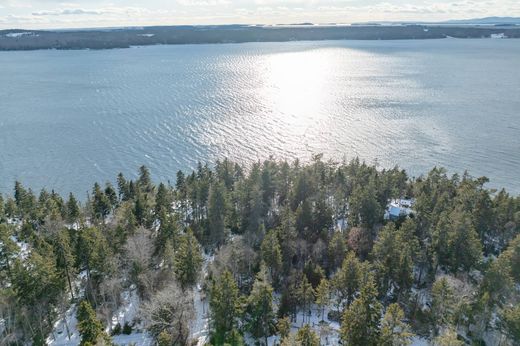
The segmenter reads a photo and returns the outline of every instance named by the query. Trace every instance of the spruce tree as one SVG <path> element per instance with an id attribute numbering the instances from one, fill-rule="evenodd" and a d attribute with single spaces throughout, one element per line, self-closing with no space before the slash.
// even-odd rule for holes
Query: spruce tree
<path id="1" fill-rule="evenodd" d="M 265 264 L 274 283 L 278 283 L 278 278 L 281 273 L 282 267 L 282 253 L 276 230 L 270 230 L 266 235 L 261 245 L 261 253 L 262 259 Z"/>
<path id="2" fill-rule="evenodd" d="M 226 270 L 213 282 L 210 291 L 210 298 L 209 302 L 210 308 L 212 327 L 214 332 L 213 337 L 217 342 L 223 343 L 224 341 L 234 329 L 237 325 L 240 312 L 239 292 L 235 280 L 230 272 Z"/>
<path id="3" fill-rule="evenodd" d="M 453 318 L 455 307 L 455 299 L 453 290 L 445 276 L 437 280 L 436 280 L 432 287 L 432 299 L 431 314 L 436 334 L 440 328 L 449 325 L 453 322 Z"/>
<path id="4" fill-rule="evenodd" d="M 307 324 L 298 330 L 298 331 L 296 335 L 296 342 L 301 346 L 320 346 L 320 340 L 318 336 L 315 332 L 311 330 L 310 326 Z"/>
<path id="5" fill-rule="evenodd" d="M 223 183 L 216 183 L 211 185 L 209 193 L 208 208 L 208 216 L 210 240 L 211 245 L 217 248 L 224 244 L 226 238 L 225 219 L 226 221 L 227 203 L 225 189 Z"/>
<path id="6" fill-rule="evenodd" d="M 333 279 L 333 286 L 337 296 L 338 304 L 341 308 L 345 303 L 348 307 L 351 304 L 360 285 L 361 277 L 362 265 L 361 263 L 353 252 L 349 252 L 343 262 L 342 266 Z"/>
<path id="7" fill-rule="evenodd" d="M 275 321 L 275 315 L 273 309 L 273 290 L 268 280 L 267 271 L 263 264 L 259 273 L 258 273 L 251 292 L 248 298 L 245 319 L 247 328 L 252 335 L 256 338 L 263 338 L 266 346 L 268 344 L 267 339 L 274 327 Z"/>
<path id="8" fill-rule="evenodd" d="M 325 308 L 330 302 L 330 286 L 329 281 L 325 278 L 323 278 L 318 286 L 316 290 L 316 303 L 321 309 L 322 321 L 324 320 L 325 314 Z"/>
<path id="9" fill-rule="evenodd" d="M 360 345 L 373 346 L 378 345 L 380 332 L 379 327 L 379 323 L 381 315 L 382 305 L 377 299 L 377 290 L 373 279 L 369 279 L 361 289 L 360 295 L 354 301 L 344 312 L 341 323 L 340 336 L 345 345 L 354 346 Z"/>
<path id="10" fill-rule="evenodd" d="M 95 313 L 88 301 L 84 300 L 79 304 L 76 317 L 78 322 L 77 327 L 81 337 L 80 346 L 90 346 L 105 345 L 107 346 L 112 345 L 110 338 L 105 332 L 102 323 L 97 318 Z"/>
<path id="11" fill-rule="evenodd" d="M 504 309 L 502 316 L 502 324 L 506 333 L 510 338 L 511 340 L 516 341 L 520 341 L 520 305 L 516 304 L 515 306 Z"/>
<path id="12" fill-rule="evenodd" d="M 200 245 L 190 229 L 188 229 L 187 233 L 180 238 L 179 245 L 176 254 L 175 253 L 174 265 L 176 276 L 183 287 L 194 285 L 196 282 L 203 262 Z"/>
<path id="13" fill-rule="evenodd" d="M 298 304 L 302 309 L 303 314 L 302 315 L 302 326 L 305 321 L 305 316 L 310 309 L 311 305 L 314 301 L 315 297 L 315 292 L 312 286 L 308 280 L 306 275 L 302 274 L 301 279 L 299 282 L 295 293 L 297 298 Z"/>
<path id="14" fill-rule="evenodd" d="M 72 223 L 77 222 L 80 216 L 80 209 L 77 201 L 72 193 L 69 193 L 69 198 L 66 205 L 67 207 L 67 221 L 72 224 Z"/>
<path id="15" fill-rule="evenodd" d="M 381 332 L 379 345 L 384 346 L 403 346 L 410 345 L 413 334 L 410 330 L 410 328 L 404 321 L 405 316 L 403 310 L 396 303 L 389 305 L 386 311 L 381 324 Z"/>

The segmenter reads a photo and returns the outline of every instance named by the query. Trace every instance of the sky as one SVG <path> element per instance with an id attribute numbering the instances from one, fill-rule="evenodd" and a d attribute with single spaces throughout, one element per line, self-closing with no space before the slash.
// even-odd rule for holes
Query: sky
<path id="1" fill-rule="evenodd" d="M 367 21 L 400 21 L 409 20 L 432 21 L 474 18 L 492 16 L 520 16 L 520 0 L 328 0 L 139 0 L 0 0 L 0 29 L 16 28 L 25 29 L 106 27 L 155 25 L 214 24 L 284 24 L 310 22 L 315 23 L 349 23 Z"/>

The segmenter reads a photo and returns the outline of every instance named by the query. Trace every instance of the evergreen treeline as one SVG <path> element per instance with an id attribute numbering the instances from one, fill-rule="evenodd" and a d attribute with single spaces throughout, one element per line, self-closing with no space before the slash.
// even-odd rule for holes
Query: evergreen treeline
<path id="1" fill-rule="evenodd" d="M 192 173 L 177 172 L 175 185 L 153 183 L 147 167 L 141 167 L 136 181 L 117 175 L 117 186 L 95 184 L 84 204 L 71 194 L 65 197 L 43 190 L 38 195 L 17 181 L 12 196 L 0 196 L 0 345 L 44 345 L 53 332 L 53 326 L 72 305 L 75 309 L 82 345 L 111 345 L 110 334 L 129 333 L 139 323 L 159 345 L 189 345 L 192 341 L 192 321 L 195 317 L 194 294 L 207 297 L 211 330 L 210 345 L 266 344 L 272 335 L 280 345 L 320 345 L 320 327 L 313 324 L 309 311 L 317 311 L 324 325 L 338 323 L 342 345 L 407 345 L 416 334 L 437 345 L 482 344 L 486 339 L 513 345 L 520 343 L 520 197 L 486 188 L 487 178 L 473 178 L 467 174 L 448 176 L 443 168 L 434 168 L 425 176 L 411 180 L 401 169 L 379 170 L 356 159 L 347 163 L 324 162 L 319 154 L 308 164 L 270 160 L 246 168 L 227 160 L 217 162 L 213 168 L 200 164 Z M 121 303 L 121 292 L 135 288 L 142 303 L 134 325 L 112 326 L 112 316 Z M 413 214 L 390 222 L 382 218 L 390 198 L 414 198 Z"/>

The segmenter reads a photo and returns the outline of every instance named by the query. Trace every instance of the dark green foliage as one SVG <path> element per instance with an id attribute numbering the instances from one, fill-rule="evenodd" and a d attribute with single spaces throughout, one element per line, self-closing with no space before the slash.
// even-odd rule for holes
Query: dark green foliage
<path id="1" fill-rule="evenodd" d="M 217 280 L 212 285 L 210 291 L 210 298 L 209 302 L 211 310 L 211 314 L 215 340 L 226 340 L 232 331 L 236 328 L 240 311 L 239 293 L 237 285 L 234 279 L 229 271 L 224 271 Z"/>
<path id="2" fill-rule="evenodd" d="M 120 335 L 122 332 L 122 328 L 120 323 L 118 322 L 114 327 L 111 332 L 112 337 L 113 336 L 116 335 Z"/>
<path id="3" fill-rule="evenodd" d="M 247 305 L 245 312 L 245 319 L 246 327 L 253 336 L 258 339 L 264 339 L 266 346 L 268 336 L 270 336 L 274 330 L 275 320 L 275 315 L 273 309 L 273 289 L 268 280 L 266 267 L 263 267 L 257 276 L 251 293 L 248 298 Z"/>
<path id="4" fill-rule="evenodd" d="M 202 259 L 200 245 L 190 229 L 188 232 L 180 238 L 179 245 L 174 260 L 174 270 L 181 285 L 186 286 L 195 284 L 202 264 Z"/>
<path id="5" fill-rule="evenodd" d="M 379 323 L 381 316 L 382 305 L 377 299 L 377 291 L 373 278 L 364 284 L 360 291 L 360 295 L 354 301 L 345 311 L 342 318 L 341 331 L 340 333 L 342 341 L 347 345 L 362 345 L 375 346 L 379 344 L 379 338 L 380 330 Z"/>
<path id="6" fill-rule="evenodd" d="M 123 327 L 122 332 L 122 333 L 128 335 L 130 335 L 132 332 L 132 326 L 127 322 L 126 321 Z"/>
<path id="7" fill-rule="evenodd" d="M 505 309 L 503 313 L 503 325 L 508 335 L 511 339 L 516 341 L 520 341 L 520 305 L 517 304 L 516 306 L 509 308 Z"/>
<path id="8" fill-rule="evenodd" d="M 228 209 L 224 185 L 220 183 L 216 183 L 211 186 L 209 194 L 208 211 L 209 237 L 210 243 L 213 246 L 219 247 L 224 244 L 226 237 L 226 214 Z"/>
<path id="9" fill-rule="evenodd" d="M 87 301 L 83 300 L 79 305 L 77 312 L 77 318 L 78 322 L 77 327 L 80 334 L 81 338 L 80 346 L 92 346 L 101 344 L 108 345 L 112 345 L 110 338 L 104 331 L 103 325 L 101 323 L 97 318 L 95 312 Z"/>
<path id="10" fill-rule="evenodd" d="M 338 321 L 343 314 L 342 337 L 347 345 L 406 344 L 410 337 L 406 319 L 420 335 L 440 333 L 439 339 L 453 341 L 452 323 L 461 334 L 473 340 L 482 339 L 487 329 L 499 327 L 510 341 L 517 337 L 516 306 L 520 298 L 516 288 L 520 280 L 520 200 L 504 192 L 485 189 L 486 178 L 472 178 L 468 174 L 449 176 L 443 168 L 435 168 L 426 175 L 410 181 L 401 169 L 379 170 L 357 159 L 341 163 L 324 162 L 321 155 L 315 155 L 308 164 L 281 162 L 271 159 L 244 167 L 225 159 L 216 163 L 214 168 L 200 163 L 194 172 L 177 172 L 175 187 L 169 183 L 154 185 L 147 167 L 140 167 L 138 180 L 127 179 L 121 173 L 117 178 L 117 191 L 108 183 L 96 184 L 86 203 L 80 203 L 72 194 L 65 200 L 55 192 L 43 190 L 37 195 L 17 181 L 13 197 L 0 197 L 0 318 L 8 322 L 9 337 L 37 344 L 44 343 L 57 319 L 80 291 L 103 315 L 118 306 L 122 285 L 136 284 L 144 306 L 160 314 L 153 318 L 146 314 L 146 327 L 160 345 L 188 343 L 194 286 L 201 284 L 200 296 L 209 294 L 212 344 L 244 345 L 244 336 L 255 337 L 260 344 L 274 332 L 274 306 L 278 307 L 277 316 L 292 318 L 318 306 L 322 315 L 329 309 L 329 319 Z M 390 223 L 383 219 L 384 209 L 391 198 L 414 198 L 413 214 Z M 303 327 L 298 334 L 284 331 L 284 345 L 315 344 L 311 328 Z M 207 264 L 208 276 L 205 281 L 200 274 L 203 263 L 202 250 L 216 260 Z M 87 271 L 86 286 L 76 289 L 77 274 Z M 429 309 L 423 298 L 431 293 L 433 300 Z M 388 307 L 382 319 L 383 308 L 379 302 Z"/>

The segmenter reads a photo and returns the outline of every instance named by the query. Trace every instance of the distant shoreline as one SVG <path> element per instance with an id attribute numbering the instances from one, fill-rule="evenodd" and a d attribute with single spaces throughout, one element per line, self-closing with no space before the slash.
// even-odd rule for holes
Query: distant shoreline
<path id="1" fill-rule="evenodd" d="M 305 41 L 344 40 L 402 40 L 456 38 L 462 39 L 475 38 L 520 38 L 520 27 L 516 26 L 446 25 L 362 25 L 340 26 L 259 26 L 237 25 L 215 26 L 183 26 L 124 28 L 119 29 L 59 30 L 0 30 L 0 51 L 18 51 L 51 49 L 64 50 L 75 50 L 88 49 L 95 50 L 106 49 L 129 48 L 137 46 L 160 45 L 241 43 L 254 42 L 282 42 Z"/>

